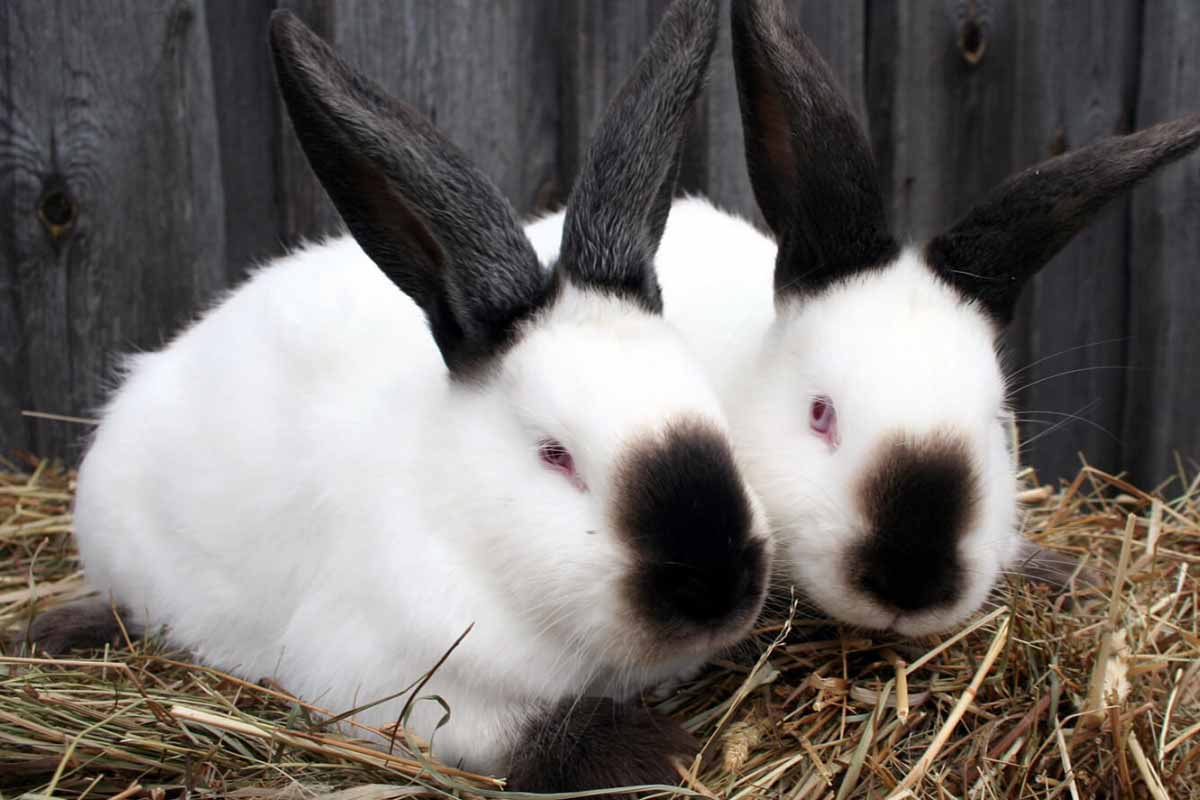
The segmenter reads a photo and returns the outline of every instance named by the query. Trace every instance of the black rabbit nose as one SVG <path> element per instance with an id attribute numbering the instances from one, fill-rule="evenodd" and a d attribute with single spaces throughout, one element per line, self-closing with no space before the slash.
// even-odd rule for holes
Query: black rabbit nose
<path id="1" fill-rule="evenodd" d="M 859 500 L 863 517 L 867 520 L 867 533 L 852 552 L 848 567 L 858 587 L 889 607 L 906 611 L 915 611 L 953 604 L 962 592 L 964 577 L 959 551 L 960 543 L 972 521 L 978 494 L 976 475 L 965 440 L 945 432 L 922 438 L 896 436 L 882 444 L 875 460 L 859 487 Z"/>
<path id="2" fill-rule="evenodd" d="M 866 563 L 859 579 L 860 587 L 884 605 L 903 611 L 917 611 L 952 605 L 961 593 L 961 572 L 956 559 L 942 554 L 892 553 L 882 554 L 870 563 Z"/>
<path id="3" fill-rule="evenodd" d="M 615 514 L 617 529 L 632 552 L 635 565 L 630 577 L 633 606 L 652 622 L 669 626 L 682 622 L 719 627 L 730 618 L 757 610 L 765 580 L 767 556 L 763 543 L 753 537 L 754 515 L 748 495 L 725 434 L 705 422 L 691 419 L 672 424 L 665 434 L 635 446 L 619 467 Z"/>
<path id="4" fill-rule="evenodd" d="M 645 599 L 652 618 L 666 624 L 683 621 L 698 625 L 719 624 L 728 617 L 744 610 L 759 592 L 764 571 L 765 552 L 761 542 L 750 542 L 744 550 L 722 563 L 711 565 L 663 564 L 651 565 L 646 571 L 648 585 Z"/>

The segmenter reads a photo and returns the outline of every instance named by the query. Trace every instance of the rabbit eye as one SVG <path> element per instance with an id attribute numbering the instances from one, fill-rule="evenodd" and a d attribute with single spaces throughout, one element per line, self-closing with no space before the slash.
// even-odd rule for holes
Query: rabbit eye
<path id="1" fill-rule="evenodd" d="M 837 427 L 837 417 L 836 410 L 830 398 L 823 396 L 818 396 L 812 400 L 810 408 L 810 417 L 809 421 L 811 430 L 826 441 L 832 447 L 836 447 L 839 443 Z"/>
<path id="2" fill-rule="evenodd" d="M 577 489 L 586 490 L 586 486 L 577 473 L 572 455 L 557 439 L 545 438 L 539 444 L 539 457 L 546 466 L 566 476 Z"/>

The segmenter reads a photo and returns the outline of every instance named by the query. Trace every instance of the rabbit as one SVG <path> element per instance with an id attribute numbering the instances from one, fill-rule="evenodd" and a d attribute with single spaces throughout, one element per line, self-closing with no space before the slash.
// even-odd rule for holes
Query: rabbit
<path id="1" fill-rule="evenodd" d="M 886 225 L 885 207 L 867 137 L 820 55 L 776 0 L 733 0 L 732 41 L 749 176 L 771 236 L 700 198 L 681 199 L 673 207 L 655 260 L 669 320 L 682 330 L 717 385 L 752 484 L 761 495 L 780 550 L 776 563 L 807 599 L 836 621 L 915 637 L 952 629 L 984 604 L 1000 575 L 1012 570 L 1050 581 L 1064 579 L 1074 569 L 1020 537 L 1012 421 L 998 345 L 1025 282 L 1093 218 L 1102 205 L 1156 169 L 1200 145 L 1200 114 L 1104 140 L 1038 164 L 1005 180 L 956 223 L 926 243 L 901 246 Z M 563 217 L 557 215 L 531 222 L 525 230 L 544 261 L 556 254 Z M 737 282 L 726 279 L 731 264 L 744 273 Z"/>
<path id="2" fill-rule="evenodd" d="M 81 464 L 75 508 L 76 535 L 90 586 L 145 630 L 164 628 L 168 641 L 207 663 L 254 679 L 270 675 L 297 695 L 338 711 L 386 698 L 436 665 L 404 725 L 445 762 L 509 777 L 509 789 L 567 791 L 678 780 L 671 761 L 694 743 L 681 727 L 631 701 L 639 691 L 691 669 L 746 637 L 763 604 L 773 551 L 760 501 L 744 478 L 716 392 L 680 335 L 665 322 L 652 258 L 668 212 L 685 119 L 702 86 L 717 30 L 717 0 L 675 0 L 599 127 L 567 206 L 562 257 L 545 272 L 498 189 L 429 123 L 348 65 L 289 11 L 274 12 L 269 33 L 277 81 L 299 142 L 351 233 L 306 247 L 265 266 L 160 351 L 132 357 Z M 355 721 L 377 727 L 395 723 L 406 699 L 398 698 L 357 712 Z M 43 627 L 70 641 L 52 614 Z"/>

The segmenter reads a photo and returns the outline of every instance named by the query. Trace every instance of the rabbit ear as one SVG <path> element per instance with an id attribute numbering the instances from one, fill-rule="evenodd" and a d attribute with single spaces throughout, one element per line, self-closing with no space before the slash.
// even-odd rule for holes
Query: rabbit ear
<path id="1" fill-rule="evenodd" d="M 898 247 L 887 226 L 884 200 L 877 180 L 874 160 L 865 134 L 828 67 L 809 39 L 791 24 L 779 0 L 733 0 L 731 21 L 733 56 L 742 116 L 747 166 L 758 205 L 779 243 L 775 277 L 776 297 L 813 292 L 846 275 L 890 262 L 898 253 Z"/>
<path id="2" fill-rule="evenodd" d="M 559 268 L 572 284 L 593 288 L 634 301 L 650 311 L 660 312 L 663 304 L 652 262 L 669 212 L 688 113 L 702 87 L 718 29 L 717 0 L 676 0 L 667 10 L 649 46 L 610 105 L 591 144 L 567 206 Z"/>
<path id="3" fill-rule="evenodd" d="M 517 324 L 548 301 L 548 280 L 512 209 L 493 184 L 417 112 L 387 95 L 378 85 L 351 69 L 292 13 L 278 10 L 271 17 L 270 38 L 278 84 L 298 137 L 312 167 L 356 240 L 385 274 L 423 309 L 443 358 L 452 373 L 469 373 L 511 344 Z"/>
<path id="4" fill-rule="evenodd" d="M 926 258 L 945 280 L 979 302 L 1000 324 L 1010 322 L 1022 287 L 1108 202 L 1159 167 L 1181 157 L 1200 145 L 1200 113 L 1123 136 L 1111 137 L 1048 160 L 1016 174 L 998 186 L 948 230 L 926 245 Z"/>

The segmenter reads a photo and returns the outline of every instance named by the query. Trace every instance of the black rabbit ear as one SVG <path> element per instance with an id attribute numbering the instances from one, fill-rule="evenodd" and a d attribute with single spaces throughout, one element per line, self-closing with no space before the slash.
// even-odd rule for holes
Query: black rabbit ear
<path id="1" fill-rule="evenodd" d="M 567 206 L 559 268 L 571 283 L 627 298 L 652 311 L 661 312 L 662 302 L 653 261 L 670 208 L 688 114 L 702 87 L 717 32 L 719 18 L 716 0 L 676 0 L 667 10 L 649 46 L 610 105 L 592 141 Z"/>
<path id="2" fill-rule="evenodd" d="M 278 84 L 305 155 L 357 242 L 388 277 L 423 309 L 447 366 L 457 375 L 473 373 L 513 342 L 518 325 L 549 300 L 548 279 L 510 206 L 490 180 L 416 111 L 388 96 L 378 85 L 351 69 L 291 12 L 276 11 L 271 18 L 270 39 Z"/>
<path id="3" fill-rule="evenodd" d="M 1200 113 L 1123 136 L 1111 137 L 1048 160 L 1014 175 L 998 186 L 948 230 L 926 244 L 926 259 L 945 279 L 969 298 L 977 300 L 1000 324 L 1010 322 L 1022 287 L 1077 233 L 1087 225 L 1104 205 L 1158 168 L 1187 154 L 1200 145 Z"/>
<path id="4" fill-rule="evenodd" d="M 897 242 L 888 230 L 884 200 L 878 184 L 874 160 L 865 133 L 827 65 L 809 39 L 791 24 L 779 0 L 733 0 L 731 21 L 733 56 L 741 109 L 747 165 L 757 203 L 780 244 L 775 275 L 776 296 L 810 293 L 854 272 L 886 264 L 898 255 Z"/>

